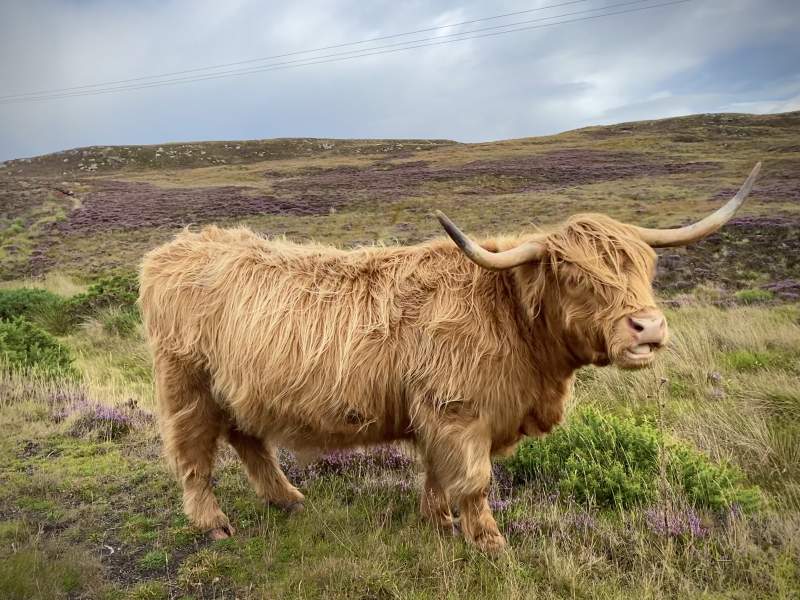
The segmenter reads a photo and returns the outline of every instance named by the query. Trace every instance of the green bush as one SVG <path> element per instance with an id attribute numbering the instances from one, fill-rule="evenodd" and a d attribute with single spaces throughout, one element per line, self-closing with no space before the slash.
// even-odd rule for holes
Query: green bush
<path id="1" fill-rule="evenodd" d="M 619 509 L 651 503 L 657 499 L 660 479 L 659 454 L 664 447 L 669 483 L 696 506 L 717 509 L 736 503 L 746 510 L 754 509 L 760 501 L 759 489 L 744 486 L 741 475 L 732 466 L 715 464 L 702 454 L 682 444 L 666 443 L 660 433 L 653 426 L 609 415 L 602 415 L 588 408 L 576 413 L 565 426 L 543 439 L 527 439 L 506 463 L 516 481 L 524 483 L 534 481 L 557 489 L 561 495 L 581 503 Z"/>
<path id="2" fill-rule="evenodd" d="M 13 289 L 0 290 L 0 320 L 10 320 L 20 316 L 32 321 L 36 320 L 45 313 L 60 308 L 64 302 L 61 297 L 46 290 L 33 288 L 17 288 Z"/>
<path id="3" fill-rule="evenodd" d="M 714 509 L 723 509 L 735 504 L 747 511 L 755 510 L 761 503 L 761 496 L 758 488 L 745 486 L 740 472 L 730 465 L 713 463 L 703 454 L 684 445 L 674 445 L 669 448 L 670 455 L 668 470 L 670 479 L 682 489 L 691 503 L 697 506 L 702 506 Z"/>
<path id="4" fill-rule="evenodd" d="M 4 367 L 28 369 L 34 369 L 49 374 L 76 375 L 72 364 L 73 359 L 68 349 L 46 331 L 22 317 L 18 317 L 12 320 L 0 321 L 0 363 Z"/>
<path id="5" fill-rule="evenodd" d="M 771 301 L 774 296 L 773 292 L 767 290 L 757 289 L 747 289 L 738 291 L 735 293 L 735 297 L 738 303 L 747 305 L 765 303 Z"/>
<path id="6" fill-rule="evenodd" d="M 583 410 L 570 420 L 569 425 L 540 440 L 529 439 L 523 442 L 507 465 L 517 480 L 527 481 L 539 479 L 556 486 L 561 494 L 573 498 L 579 502 L 622 508 L 651 501 L 655 498 L 658 467 L 659 436 L 655 430 L 646 425 L 635 425 L 632 421 L 598 414 L 591 410 Z"/>
<path id="7" fill-rule="evenodd" d="M 138 295 L 138 281 L 135 275 L 117 275 L 100 279 L 91 285 L 86 292 L 74 296 L 67 301 L 67 311 L 76 323 L 96 313 L 102 309 L 114 307 L 127 310 L 132 312 L 136 310 L 136 302 Z"/>

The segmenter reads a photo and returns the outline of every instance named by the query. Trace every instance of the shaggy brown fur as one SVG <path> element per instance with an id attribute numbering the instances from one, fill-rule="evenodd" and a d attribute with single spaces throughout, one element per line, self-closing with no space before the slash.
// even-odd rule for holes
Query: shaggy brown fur
<path id="1" fill-rule="evenodd" d="M 428 469 L 421 510 L 438 525 L 452 526 L 451 505 L 459 505 L 461 527 L 467 539 L 488 551 L 505 545 L 486 501 L 492 454 L 511 450 L 522 436 L 547 433 L 560 421 L 575 369 L 584 364 L 624 363 L 623 351 L 631 342 L 621 322 L 628 315 L 655 307 L 650 286 L 656 255 L 628 226 L 601 215 L 582 215 L 537 238 L 547 246 L 547 259 L 500 272 L 483 270 L 468 260 L 450 241 L 438 240 L 412 247 L 368 247 L 351 251 L 265 239 L 248 230 L 208 227 L 197 233 L 185 232 L 147 255 L 142 266 L 140 304 L 155 363 L 160 421 L 167 456 L 183 485 L 186 514 L 199 526 L 223 535 L 232 531 L 211 490 L 211 473 L 217 440 L 225 435 L 242 459 L 256 491 L 267 501 L 294 508 L 304 498 L 281 472 L 274 455 L 276 446 L 330 448 L 406 439 L 415 442 Z M 489 250 L 509 249 L 535 236 L 497 238 L 482 244 Z"/>

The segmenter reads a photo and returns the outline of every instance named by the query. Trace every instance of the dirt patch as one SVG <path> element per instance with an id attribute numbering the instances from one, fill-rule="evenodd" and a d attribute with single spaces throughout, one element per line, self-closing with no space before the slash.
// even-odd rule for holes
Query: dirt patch
<path id="1" fill-rule="evenodd" d="M 18 457 L 24 459 L 33 457 L 40 453 L 41 449 L 41 444 L 32 440 L 28 440 L 23 447 L 17 454 Z"/>

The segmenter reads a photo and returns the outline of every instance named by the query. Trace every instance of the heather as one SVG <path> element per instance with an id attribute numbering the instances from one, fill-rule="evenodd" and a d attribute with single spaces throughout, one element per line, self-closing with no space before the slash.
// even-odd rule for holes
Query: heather
<path id="1" fill-rule="evenodd" d="M 0 179 L 0 279 L 13 280 L 58 270 L 83 280 L 135 271 L 144 252 L 186 226 L 244 223 L 265 234 L 320 241 L 348 247 L 372 243 L 416 243 L 441 233 L 430 209 L 439 207 L 477 236 L 558 223 L 569 212 L 599 212 L 642 225 L 680 225 L 708 212 L 732 194 L 753 163 L 762 159 L 765 165 L 746 210 L 721 232 L 691 247 L 664 250 L 655 286 L 670 295 L 689 293 L 700 284 L 722 289 L 721 302 L 736 302 L 735 293 L 743 289 L 772 292 L 776 301 L 796 301 L 800 277 L 797 192 L 800 188 L 800 156 L 796 139 L 799 112 L 778 115 L 703 115 L 580 130 L 551 136 L 468 145 L 440 140 L 330 140 L 296 139 L 83 148 L 4 164 Z"/>
<path id="2" fill-rule="evenodd" d="M 553 136 L 477 144 L 427 140 L 273 140 L 85 148 L 5 164 L 0 173 L 0 469 L 0 598 L 197 599 L 321 598 L 796 598 L 800 593 L 800 300 L 799 113 L 780 115 L 706 115 L 591 128 Z M 281 448 L 278 458 L 288 477 L 306 494 L 305 512 L 290 515 L 258 500 L 235 453 L 222 442 L 213 480 L 217 494 L 237 533 L 229 540 L 213 541 L 186 522 L 179 488 L 161 454 L 149 356 L 137 307 L 136 270 L 143 254 L 185 226 L 245 224 L 264 234 L 350 246 L 419 242 L 441 234 L 430 210 L 441 208 L 477 237 L 553 224 L 570 212 L 599 212 L 647 226 L 680 225 L 719 206 L 757 159 L 765 165 L 746 207 L 722 231 L 691 247 L 662 250 L 654 286 L 664 302 L 673 338 L 654 366 L 638 372 L 589 367 L 578 371 L 564 423 L 546 438 L 522 441 L 515 455 L 494 460 L 488 501 L 510 546 L 500 557 L 486 557 L 465 544 L 458 531 L 436 531 L 418 513 L 424 469 L 410 445 L 295 452 Z"/>
<path id="3" fill-rule="evenodd" d="M 225 447 L 218 460 L 215 487 L 238 533 L 229 540 L 213 543 L 183 517 L 179 488 L 161 458 L 148 364 L 139 355 L 144 345 L 140 325 L 121 331 L 108 326 L 108 311 L 124 310 L 124 294 L 120 305 L 102 304 L 71 332 L 57 339 L 76 354 L 77 377 L 65 379 L 34 372 L 7 371 L 0 378 L 0 421 L 7 433 L 0 441 L 1 513 L 0 587 L 3 597 L 27 597 L 36 589 L 43 598 L 82 597 L 173 598 L 352 597 L 364 591 L 385 597 L 563 597 L 594 588 L 601 597 L 696 597 L 708 592 L 723 597 L 790 597 L 800 586 L 800 548 L 794 533 L 800 525 L 800 474 L 796 444 L 800 411 L 797 382 L 800 335 L 796 305 L 709 306 L 695 303 L 668 311 L 674 332 L 673 346 L 656 368 L 634 373 L 588 367 L 578 374 L 574 401 L 564 425 L 544 440 L 525 440 L 512 458 L 495 460 L 488 500 L 511 547 L 501 558 L 487 558 L 465 544 L 457 532 L 438 532 L 418 515 L 422 469 L 411 447 L 393 445 L 298 454 L 282 449 L 278 457 L 287 475 L 307 496 L 305 512 L 289 516 L 257 499 L 234 452 Z M 773 352 L 783 358 L 777 362 L 730 362 L 736 352 Z"/>

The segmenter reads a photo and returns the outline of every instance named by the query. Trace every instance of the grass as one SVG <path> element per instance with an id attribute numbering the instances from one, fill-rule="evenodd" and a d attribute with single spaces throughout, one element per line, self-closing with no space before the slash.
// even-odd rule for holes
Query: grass
<path id="1" fill-rule="evenodd" d="M 610 368 L 582 370 L 576 383 L 574 404 L 631 419 L 652 421 L 657 415 L 657 395 L 664 401 L 663 431 L 669 438 L 697 448 L 714 461 L 730 461 L 763 490 L 764 506 L 752 514 L 691 508 L 674 489 L 661 490 L 655 502 L 617 510 L 590 508 L 567 498 L 553 499 L 553 488 L 537 481 L 517 485 L 495 513 L 512 549 L 499 558 L 484 557 L 458 539 L 434 531 L 417 513 L 419 469 L 335 471 L 300 484 L 308 498 L 306 512 L 290 517 L 259 502 L 231 450 L 222 451 L 216 476 L 218 496 L 238 532 L 233 539 L 212 543 L 188 524 L 181 511 L 179 488 L 160 459 L 149 370 L 140 329 L 110 327 L 104 311 L 62 340 L 77 354 L 81 380 L 68 382 L 6 372 L 0 379 L 0 478 L 0 596 L 7 598 L 59 598 L 79 595 L 95 598 L 441 598 L 675 597 L 790 598 L 800 590 L 800 468 L 796 441 L 800 424 L 800 330 L 798 305 L 720 308 L 699 304 L 669 311 L 674 343 L 655 368 L 633 373 Z M 114 431 L 91 407 L 92 402 L 115 406 L 131 427 Z M 759 367 L 744 368 L 730 356 L 759 356 Z"/>
<path id="2" fill-rule="evenodd" d="M 188 524 L 182 512 L 179 488 L 160 456 L 149 358 L 136 312 L 114 306 L 91 310 L 77 323 L 63 328 L 59 314 L 37 315 L 37 322 L 70 350 L 78 376 L 70 381 L 4 368 L 0 378 L 0 598 L 196 599 L 215 598 L 797 598 L 800 590 L 800 307 L 790 295 L 800 277 L 797 195 L 800 154 L 796 133 L 800 112 L 783 115 L 706 115 L 592 128 L 551 136 L 478 144 L 376 141 L 278 140 L 81 149 L 9 164 L 0 175 L 3 213 L 0 217 L 0 289 L 39 287 L 65 298 L 83 293 L 94 276 L 132 273 L 145 251 L 169 238 L 182 223 L 119 230 L 113 218 L 95 232 L 79 219 L 82 208 L 102 209 L 92 193 L 108 183 L 149 183 L 162 189 L 246 187 L 246 194 L 302 202 L 310 214 L 282 210 L 214 220 L 223 225 L 244 223 L 267 234 L 322 241 L 345 247 L 374 243 L 415 243 L 441 233 L 430 210 L 441 207 L 475 236 L 536 228 L 578 211 L 600 211 L 646 226 L 672 226 L 706 213 L 735 187 L 758 159 L 765 167 L 740 223 L 704 243 L 664 252 L 656 285 L 668 296 L 672 342 L 654 367 L 634 373 L 588 367 L 577 373 L 571 415 L 587 408 L 631 424 L 654 423 L 667 443 L 690 448 L 711 464 L 729 464 L 764 497 L 754 512 L 698 507 L 668 480 L 649 501 L 609 510 L 554 493 L 553 484 L 536 479 L 492 492 L 498 523 L 509 539 L 510 551 L 495 559 L 481 555 L 459 539 L 435 531 L 418 515 L 420 467 L 337 471 L 310 478 L 299 466 L 291 472 L 307 497 L 306 512 L 291 517 L 258 501 L 231 449 L 221 451 L 216 472 L 216 493 L 238 532 L 232 539 L 214 543 Z M 202 212 L 187 211 L 194 225 L 205 222 Z M 660 170 L 666 163 L 690 165 L 675 172 Z M 609 168 L 592 165 L 597 155 L 611 160 Z M 130 211 L 118 217 L 130 225 L 139 213 Z M 330 202 L 330 210 L 319 211 L 316 202 Z"/>

